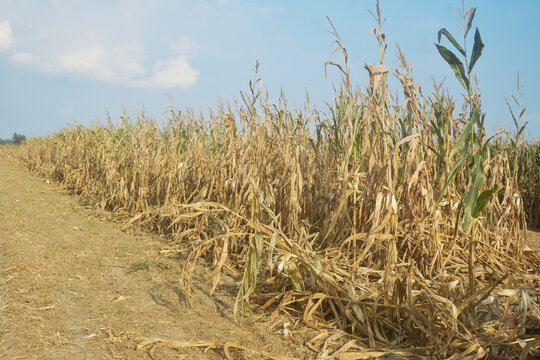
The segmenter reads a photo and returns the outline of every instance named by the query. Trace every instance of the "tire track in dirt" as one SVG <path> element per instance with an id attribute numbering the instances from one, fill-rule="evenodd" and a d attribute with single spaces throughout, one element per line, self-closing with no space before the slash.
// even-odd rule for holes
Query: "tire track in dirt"
<path id="1" fill-rule="evenodd" d="M 179 261 L 159 256 L 160 242 L 146 235 L 129 235 L 119 230 L 117 225 L 94 218 L 89 210 L 79 206 L 75 197 L 59 193 L 56 185 L 48 184 L 5 159 L 0 158 L 0 358 L 5 359 L 159 359 L 178 358 L 201 359 L 220 359 L 224 356 L 220 349 L 206 351 L 191 349 L 175 350 L 162 345 L 136 350 L 139 337 L 161 338 L 179 341 L 214 341 L 220 343 L 234 342 L 251 349 L 304 357 L 269 324 L 251 323 L 239 327 L 233 322 L 231 312 L 233 297 L 224 285 L 214 298 L 201 291 L 195 292 L 189 308 L 184 295 L 176 283 L 179 273 Z M 258 359 L 258 355 L 248 352 L 236 352 L 237 358 Z"/>

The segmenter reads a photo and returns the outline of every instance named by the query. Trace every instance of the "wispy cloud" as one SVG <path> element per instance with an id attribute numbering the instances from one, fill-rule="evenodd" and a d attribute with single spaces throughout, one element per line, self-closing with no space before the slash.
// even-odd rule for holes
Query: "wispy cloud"
<path id="1" fill-rule="evenodd" d="M 57 72 L 76 73 L 93 73 L 103 80 L 109 77 L 105 76 L 107 72 L 107 69 L 104 65 L 106 51 L 103 46 L 98 46 L 96 47 L 88 48 L 65 53 L 58 56 L 57 61 L 54 65 L 57 69 Z"/>
<path id="2" fill-rule="evenodd" d="M 526 113 L 523 118 L 523 120 L 528 122 L 531 123 L 535 123 L 540 124 L 540 112 L 535 112 L 537 113 Z"/>
<path id="3" fill-rule="evenodd" d="M 82 75 L 97 81 L 136 87 L 159 88 L 189 88 L 197 82 L 199 71 L 192 68 L 184 54 L 171 59 L 158 61 L 152 66 L 145 66 L 145 50 L 143 46 L 135 41 L 129 44 L 107 47 L 103 45 L 97 45 L 86 47 L 70 48 L 52 52 L 44 52 L 38 55 L 28 52 L 17 52 L 11 55 L 10 60 L 14 63 L 29 65 L 43 72 L 58 74 L 69 74 Z M 184 40 L 184 48 L 178 48 L 176 52 L 194 52 L 195 46 Z"/>
<path id="4" fill-rule="evenodd" d="M 143 46 L 136 42 L 120 46 L 106 47 L 103 45 L 98 45 L 65 50 L 55 54 L 50 54 L 35 65 L 45 71 L 62 74 L 80 74 L 85 75 L 95 80 L 105 82 L 124 84 L 129 85 L 129 82 L 135 77 L 144 75 L 146 71 L 143 65 L 144 55 L 145 51 Z"/>
<path id="5" fill-rule="evenodd" d="M 84 3 L 70 7 L 71 1 L 55 0 L 47 3 L 36 2 L 33 12 L 26 13 L 21 19 L 20 11 L 15 11 L 0 4 L 0 12 L 7 14 L 5 20 L 0 22 L 0 52 L 21 69 L 26 68 L 52 74 L 78 76 L 95 81 L 130 87 L 159 88 L 167 89 L 176 88 L 188 89 L 198 83 L 199 71 L 192 66 L 192 60 L 200 46 L 184 34 L 172 35 L 169 41 L 156 40 L 140 29 L 145 27 L 145 14 L 152 9 L 145 1 L 138 1 L 129 6 L 122 1 L 123 6 L 112 4 L 105 6 L 106 11 L 102 22 L 97 23 L 93 20 L 102 7 L 93 7 Z M 18 42 L 15 44 L 14 31 Z M 41 16 L 48 13 L 52 16 Z"/>
<path id="6" fill-rule="evenodd" d="M 13 53 L 10 57 L 10 61 L 14 63 L 27 64 L 32 62 L 37 61 L 37 57 L 34 55 L 30 53 L 26 52 L 15 52 L 17 53 Z"/>
<path id="7" fill-rule="evenodd" d="M 169 42 L 169 49 L 172 53 L 177 54 L 182 54 L 190 57 L 196 55 L 200 47 L 195 43 L 187 36 L 184 34 L 179 34 L 176 40 Z"/>
<path id="8" fill-rule="evenodd" d="M 15 42 L 15 41 L 11 27 L 11 25 L 9 21 L 0 21 L 0 51 L 7 50 L 11 48 Z"/>

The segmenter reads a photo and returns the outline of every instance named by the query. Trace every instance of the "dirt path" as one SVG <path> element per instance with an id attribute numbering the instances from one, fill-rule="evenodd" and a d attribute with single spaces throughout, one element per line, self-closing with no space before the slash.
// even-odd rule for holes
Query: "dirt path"
<path id="1" fill-rule="evenodd" d="M 303 358 L 290 342 L 283 339 L 277 327 L 256 323 L 237 326 L 232 319 L 233 286 L 219 288 L 217 296 L 211 297 L 199 289 L 188 306 L 184 295 L 176 283 L 179 273 L 179 261 L 159 256 L 160 242 L 145 235 L 129 235 L 119 230 L 118 225 L 91 217 L 93 213 L 78 205 L 76 198 L 59 192 L 57 186 L 30 175 L 23 169 L 0 158 L 0 359 L 9 359 L 224 359 L 223 348 L 209 350 L 190 348 L 174 349 L 161 342 L 155 342 L 137 350 L 144 337 L 181 341 L 208 341 L 220 344 L 234 342 L 247 348 Z M 231 359 L 257 359 L 262 357 L 252 352 L 231 350 Z"/>

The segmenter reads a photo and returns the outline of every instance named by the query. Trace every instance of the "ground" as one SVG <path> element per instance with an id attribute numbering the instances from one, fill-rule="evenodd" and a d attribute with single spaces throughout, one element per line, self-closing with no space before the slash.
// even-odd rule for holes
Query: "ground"
<path id="1" fill-rule="evenodd" d="M 540 252 L 540 230 L 536 229 L 534 230 L 529 230 L 527 231 L 527 235 L 525 241 L 525 245 L 535 251 Z"/>
<path id="2" fill-rule="evenodd" d="M 227 357 L 237 359 L 253 359 L 266 358 L 261 352 L 293 356 L 300 358 L 305 357 L 290 340 L 284 338 L 279 331 L 284 325 L 278 321 L 271 323 L 245 320 L 242 326 L 237 325 L 232 316 L 235 287 L 232 281 L 218 288 L 217 295 L 211 296 L 203 290 L 205 267 L 198 268 L 195 284 L 196 290 L 188 300 L 178 284 L 181 261 L 164 257 L 160 252 L 166 244 L 147 234 L 129 234 L 120 230 L 120 224 L 101 220 L 90 210 L 79 205 L 76 197 L 61 192 L 58 186 L 31 175 L 10 159 L 0 158 L 0 359 L 7 359 L 222 359 Z M 189 347 L 190 341 L 207 341 L 215 348 Z M 251 350 L 239 351 L 232 347 L 224 352 L 223 345 L 234 343 Z"/>

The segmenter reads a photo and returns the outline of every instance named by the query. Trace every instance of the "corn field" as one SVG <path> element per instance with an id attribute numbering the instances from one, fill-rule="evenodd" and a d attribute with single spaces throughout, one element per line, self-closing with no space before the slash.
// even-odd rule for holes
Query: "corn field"
<path id="1" fill-rule="evenodd" d="M 284 97 L 272 105 L 256 75 L 238 102 L 219 105 L 207 116 L 170 108 L 168 124 L 160 124 L 142 114 L 130 118 L 126 113 L 117 124 L 111 118 L 106 125 L 73 126 L 46 137 L 29 139 L 16 152 L 28 168 L 78 195 L 85 204 L 114 213 L 126 222 L 166 236 L 169 253 L 185 253 L 180 281 L 186 292 L 192 290 L 191 277 L 196 262 L 202 261 L 211 267 L 206 291 L 214 292 L 223 272 L 239 280 L 235 312 L 237 320 L 254 313 L 291 316 L 294 325 L 322 329 L 308 344 L 321 358 L 358 359 L 382 357 L 407 358 L 521 358 L 539 356 L 540 282 L 538 256 L 524 248 L 522 231 L 527 222 L 540 225 L 539 144 L 526 144 L 515 134 L 515 147 L 501 134 L 488 141 L 478 89 L 473 88 L 470 70 L 455 75 L 466 91 L 465 104 L 459 104 L 439 86 L 430 94 L 422 93 L 403 54 L 399 50 L 401 67 L 391 73 L 385 66 L 386 42 L 379 7 L 373 12 L 379 26 L 372 30 L 381 48 L 380 64 L 366 67 L 370 82 L 364 89 L 352 83 L 346 48 L 335 30 L 334 50 L 343 60 L 326 62 L 326 72 L 337 71 L 342 77 L 325 112 L 314 110 L 308 98 L 302 110 L 289 108 Z M 464 59 L 471 71 L 483 48 L 478 30 L 471 58 Z M 389 75 L 396 76 L 401 85 L 400 98 L 393 96 L 387 85 Z M 470 8 L 463 19 L 471 25 L 475 10 Z M 452 42 L 453 38 L 444 28 L 438 35 Z M 437 48 L 445 60 L 449 50 L 440 44 Z"/>
<path id="2" fill-rule="evenodd" d="M 519 179 L 519 187 L 523 198 L 527 221 L 527 223 L 531 228 L 540 229 L 540 146 L 540 142 L 523 144 L 519 153 L 518 165 Z"/>

